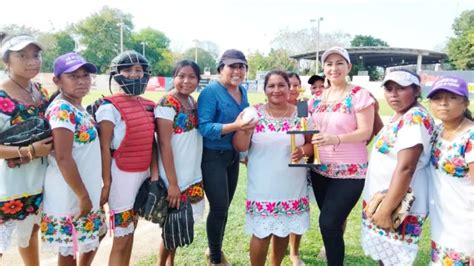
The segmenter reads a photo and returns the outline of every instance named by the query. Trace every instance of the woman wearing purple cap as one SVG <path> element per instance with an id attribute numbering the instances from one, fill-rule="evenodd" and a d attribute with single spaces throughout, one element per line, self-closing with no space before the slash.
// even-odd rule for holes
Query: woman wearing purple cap
<path id="1" fill-rule="evenodd" d="M 44 207 L 41 224 L 42 240 L 44 245 L 57 251 L 59 255 L 59 265 L 76 265 L 76 257 L 77 253 L 82 255 L 79 261 L 80 265 L 90 265 L 96 250 L 99 245 L 99 232 L 103 225 L 100 199 L 102 183 L 101 166 L 101 156 L 98 136 L 94 121 L 82 105 L 82 98 L 89 93 L 92 81 L 91 74 L 97 72 L 96 66 L 87 62 L 79 55 L 75 53 L 68 53 L 58 57 L 54 63 L 54 76 L 53 80 L 59 89 L 59 94 L 49 106 L 46 112 L 46 116 L 50 123 L 52 130 L 54 146 L 54 152 L 49 157 L 44 189 Z"/>
<path id="2" fill-rule="evenodd" d="M 222 245 L 229 207 L 237 186 L 239 171 L 239 154 L 232 145 L 232 139 L 235 132 L 241 130 L 253 129 L 256 122 L 242 120 L 243 109 L 249 106 L 246 90 L 240 84 L 244 81 L 248 65 L 245 55 L 239 50 L 231 49 L 226 50 L 219 61 L 218 70 L 220 77 L 218 81 L 212 82 L 201 92 L 198 101 L 198 125 L 199 131 L 203 136 L 203 154 L 201 167 L 203 176 L 204 189 L 210 205 L 210 209 L 206 225 L 208 239 L 210 263 L 218 265 L 226 262 L 222 257 Z"/>
<path id="3" fill-rule="evenodd" d="M 0 144 L 0 258 L 5 251 L 12 246 L 18 246 L 24 265 L 39 265 L 38 242 L 37 234 L 39 227 L 40 216 L 39 211 L 43 198 L 43 185 L 47 164 L 43 157 L 48 155 L 52 147 L 51 137 L 24 147 L 6 146 Z M 42 47 L 34 38 L 28 35 L 6 36 L 0 33 L 1 51 L 1 56 L 6 68 L 7 79 L 0 84 L 0 133 L 14 125 L 35 117 L 44 117 L 48 100 L 47 93 L 39 84 L 31 80 L 40 72 L 42 62 L 41 54 Z"/>
<path id="4" fill-rule="evenodd" d="M 431 110 L 434 116 L 441 120 L 441 124 L 436 126 L 433 137 L 433 144 L 431 155 L 430 201 L 429 209 L 431 224 L 431 264 L 436 265 L 474 265 L 474 239 L 472 230 L 474 215 L 474 122 L 469 107 L 469 94 L 466 82 L 458 77 L 442 77 L 434 83 L 432 89 L 427 96 L 430 100 Z"/>
<path id="5" fill-rule="evenodd" d="M 364 252 L 373 259 L 387 265 L 412 265 L 416 257 L 423 224 L 427 215 L 428 197 L 429 161 L 431 149 L 430 141 L 434 127 L 434 121 L 428 112 L 417 100 L 421 97 L 420 78 L 415 73 L 405 70 L 396 70 L 387 74 L 382 83 L 384 89 L 385 99 L 395 113 L 374 139 L 363 195 L 363 206 L 361 240 Z M 403 200 L 403 206 L 408 206 L 412 203 L 411 208 L 404 208 L 405 216 L 401 215 L 398 222 L 392 218 L 392 213 L 400 213 L 396 210 Z M 414 202 L 405 196 L 411 189 L 415 198 Z M 384 200 L 381 204 L 376 207 L 380 200 Z"/>

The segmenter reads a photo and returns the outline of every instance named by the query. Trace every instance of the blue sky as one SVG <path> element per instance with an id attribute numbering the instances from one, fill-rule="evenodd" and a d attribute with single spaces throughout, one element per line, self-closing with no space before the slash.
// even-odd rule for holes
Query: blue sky
<path id="1" fill-rule="evenodd" d="M 279 30 L 284 29 L 297 30 L 316 26 L 309 21 L 318 17 L 325 18 L 321 23 L 321 33 L 342 31 L 353 35 L 359 34 L 370 35 L 385 40 L 392 47 L 430 49 L 440 48 L 453 33 L 452 28 L 453 21 L 463 10 L 474 9 L 474 0 L 402 0 L 398 1 L 380 0 L 222 0 L 179 0 L 155 1 L 125 0 L 115 1 L 107 0 L 57 1 L 45 0 L 39 1 L 25 0 L 18 7 L 19 1 L 8 1 L 2 4 L 2 13 L 0 17 L 0 25 L 13 23 L 22 24 L 45 31 L 52 31 L 62 29 L 69 23 L 74 23 L 96 12 L 106 5 L 132 14 L 136 29 L 150 27 L 163 31 L 171 40 L 173 50 L 185 50 L 193 45 L 193 39 L 214 41 L 222 51 L 229 48 L 237 48 L 246 52 L 258 50 L 266 53 L 271 47 L 271 41 Z"/>

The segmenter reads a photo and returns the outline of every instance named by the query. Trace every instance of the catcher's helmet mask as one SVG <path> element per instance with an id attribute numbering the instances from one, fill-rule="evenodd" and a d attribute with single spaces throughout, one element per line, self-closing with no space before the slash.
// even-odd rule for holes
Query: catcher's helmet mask
<path id="1" fill-rule="evenodd" d="M 122 90 L 125 93 L 129 95 L 140 95 L 144 93 L 146 87 L 150 77 L 151 73 L 148 60 L 140 54 L 134 51 L 125 51 L 113 59 L 111 63 L 111 70 L 109 80 L 109 90 L 111 90 L 111 82 L 112 78 L 115 80 Z M 142 78 L 132 79 L 127 78 L 123 75 L 119 73 L 121 70 L 132 66 L 135 65 L 141 65 L 143 68 L 144 74 Z"/>

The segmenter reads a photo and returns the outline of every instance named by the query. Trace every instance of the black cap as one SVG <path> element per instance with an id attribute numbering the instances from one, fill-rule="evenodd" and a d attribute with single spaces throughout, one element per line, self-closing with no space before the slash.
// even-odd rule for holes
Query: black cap
<path id="1" fill-rule="evenodd" d="M 315 81 L 320 80 L 324 81 L 324 77 L 317 75 L 312 75 L 308 80 L 308 84 L 312 85 Z"/>
<path id="2" fill-rule="evenodd" d="M 234 49 L 229 49 L 224 52 L 219 61 L 218 68 L 218 72 L 220 72 L 220 68 L 224 65 L 231 65 L 236 63 L 240 63 L 245 65 L 248 66 L 247 60 L 245 56 L 241 51 Z"/>

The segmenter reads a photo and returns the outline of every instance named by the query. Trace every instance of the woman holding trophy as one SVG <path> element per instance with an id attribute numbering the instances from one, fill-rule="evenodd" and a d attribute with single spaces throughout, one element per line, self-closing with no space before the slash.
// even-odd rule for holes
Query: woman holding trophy
<path id="1" fill-rule="evenodd" d="M 343 265 L 344 255 L 343 224 L 358 200 L 364 187 L 364 180 L 368 165 L 368 155 L 366 144 L 370 138 L 373 131 L 374 111 L 374 100 L 370 95 L 368 91 L 360 87 L 352 85 L 346 81 L 346 77 L 350 71 L 352 66 L 348 52 L 342 47 L 333 47 L 325 51 L 321 58 L 325 76 L 331 85 L 319 95 L 315 95 L 308 103 L 311 120 L 314 127 L 321 132 L 313 136 L 312 143 L 318 145 L 321 164 L 314 166 L 312 170 L 312 183 L 315 196 L 320 211 L 319 224 L 325 247 L 328 265 Z"/>
<path id="2" fill-rule="evenodd" d="M 290 144 L 290 137 L 287 133 L 288 131 L 301 128 L 301 121 L 297 116 L 296 107 L 287 102 L 289 92 L 290 82 L 287 74 L 282 71 L 271 71 L 265 76 L 264 88 L 268 103 L 254 106 L 258 114 L 258 121 L 254 130 L 241 130 L 236 132 L 233 141 L 235 149 L 239 151 L 248 151 L 248 162 L 247 166 L 248 180 L 246 208 L 246 232 L 252 234 L 250 245 L 250 257 L 252 265 L 265 265 L 266 258 L 270 242 L 272 238 L 272 249 L 270 257 L 270 265 L 280 265 L 286 250 L 290 233 L 301 235 L 310 227 L 309 212 L 309 202 L 307 188 L 306 169 L 301 167 L 289 167 L 288 163 L 292 161 L 301 162 L 305 156 L 311 156 L 313 150 L 309 136 L 306 140 L 303 134 L 297 134 L 295 142 L 297 147 L 292 150 Z"/>

